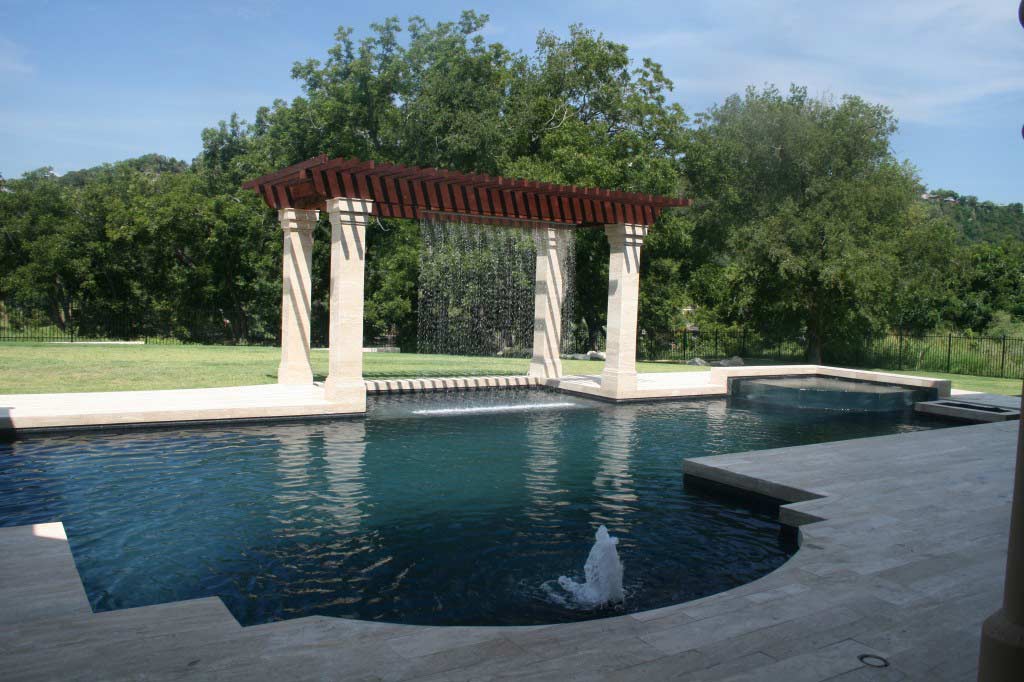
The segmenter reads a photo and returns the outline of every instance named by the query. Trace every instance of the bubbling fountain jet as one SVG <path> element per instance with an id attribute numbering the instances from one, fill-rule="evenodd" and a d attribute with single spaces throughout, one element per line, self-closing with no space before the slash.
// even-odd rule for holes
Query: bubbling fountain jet
<path id="1" fill-rule="evenodd" d="M 623 567 L 616 548 L 618 538 L 610 536 L 606 527 L 601 524 L 595 535 L 595 542 L 589 554 L 584 567 L 585 583 L 579 583 L 565 576 L 559 577 L 558 584 L 569 593 L 578 604 L 587 608 L 593 608 L 624 601 L 623 576 Z"/>

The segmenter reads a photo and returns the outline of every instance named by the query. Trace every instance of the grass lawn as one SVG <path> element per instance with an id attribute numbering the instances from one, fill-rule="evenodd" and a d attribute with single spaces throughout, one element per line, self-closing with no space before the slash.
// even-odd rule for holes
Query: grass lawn
<path id="1" fill-rule="evenodd" d="M 0 394 L 192 388 L 275 383 L 279 356 L 278 348 L 181 345 L 94 345 L 8 343 L 0 345 Z M 364 377 L 369 378 L 424 377 L 525 374 L 529 360 L 513 358 L 374 353 L 364 354 Z M 1021 394 L 1021 381 L 920 371 L 904 371 L 899 373 L 952 379 L 954 388 L 1011 395 Z M 565 374 L 600 374 L 603 362 L 563 360 Z M 667 363 L 637 363 L 640 372 L 701 371 L 701 367 Z M 312 355 L 315 378 L 322 381 L 326 377 L 328 362 L 326 350 L 315 350 Z"/>
<path id="2" fill-rule="evenodd" d="M 0 345 L 0 394 L 193 388 L 274 383 L 280 355 L 278 348 L 181 345 L 94 345 L 8 343 Z M 366 353 L 364 357 L 364 378 L 425 377 L 526 374 L 528 359 L 380 353 Z M 565 374 L 601 373 L 602 362 L 563 360 Z M 311 356 L 315 378 L 320 381 L 326 377 L 328 366 L 327 350 L 314 350 Z M 665 363 L 638 363 L 638 371 L 695 371 L 703 368 Z"/>
<path id="3" fill-rule="evenodd" d="M 1007 395 L 1020 395 L 1022 391 L 1022 381 L 1018 379 L 995 378 L 969 375 L 950 374 L 920 370 L 911 370 L 901 371 L 876 368 L 872 371 L 887 372 L 897 374 L 931 377 L 941 379 L 948 379 L 952 381 L 952 388 L 957 389 Z"/>

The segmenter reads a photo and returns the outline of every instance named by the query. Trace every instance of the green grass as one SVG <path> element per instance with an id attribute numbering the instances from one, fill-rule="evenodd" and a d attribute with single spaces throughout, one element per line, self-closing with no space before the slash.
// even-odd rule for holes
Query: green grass
<path id="1" fill-rule="evenodd" d="M 0 343 L 0 394 L 196 388 L 274 383 L 280 355 L 278 348 L 181 345 L 86 345 L 31 343 Z M 364 357 L 364 377 L 374 379 L 402 377 L 427 377 L 524 374 L 529 364 L 527 359 L 379 353 L 366 353 Z M 562 365 L 566 374 L 601 373 L 602 362 L 565 360 Z M 315 378 L 321 380 L 327 376 L 328 360 L 326 350 L 314 350 L 311 356 Z M 694 371 L 702 368 L 662 363 L 638 363 L 638 371 Z"/>
<path id="2" fill-rule="evenodd" d="M 923 370 L 908 370 L 900 371 L 881 368 L 874 368 L 875 371 L 952 380 L 952 388 L 964 390 L 1007 395 L 1020 395 L 1022 391 L 1022 381 L 1018 379 L 997 378 L 978 376 L 942 373 Z"/>
<path id="3" fill-rule="evenodd" d="M 279 356 L 278 348 L 181 345 L 92 345 L 9 343 L 0 345 L 0 394 L 194 388 L 275 383 Z M 372 379 L 403 377 L 427 377 L 522 374 L 528 370 L 528 359 L 375 353 L 364 354 L 364 377 Z M 950 379 L 954 388 L 1010 395 L 1021 394 L 1021 381 L 1015 380 L 908 370 L 899 373 Z M 600 374 L 603 362 L 563 360 L 565 374 Z M 641 362 L 637 364 L 640 372 L 700 371 L 704 368 L 678 364 Z M 313 370 L 318 381 L 326 377 L 328 363 L 326 350 L 313 351 Z M 877 371 L 893 371 L 878 367 Z"/>

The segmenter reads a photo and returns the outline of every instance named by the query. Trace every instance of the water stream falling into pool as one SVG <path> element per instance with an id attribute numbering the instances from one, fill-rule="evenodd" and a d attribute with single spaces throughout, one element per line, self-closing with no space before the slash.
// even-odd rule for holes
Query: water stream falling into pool
<path id="1" fill-rule="evenodd" d="M 532 348 L 534 316 L 534 287 L 537 247 L 544 228 L 530 225 L 511 227 L 471 224 L 435 215 L 421 222 L 422 249 L 420 258 L 417 350 L 421 353 L 486 356 L 529 357 Z M 575 302 L 575 242 L 572 230 L 559 230 L 557 250 L 565 284 L 565 294 L 562 303 L 562 352 L 574 350 L 572 324 Z"/>

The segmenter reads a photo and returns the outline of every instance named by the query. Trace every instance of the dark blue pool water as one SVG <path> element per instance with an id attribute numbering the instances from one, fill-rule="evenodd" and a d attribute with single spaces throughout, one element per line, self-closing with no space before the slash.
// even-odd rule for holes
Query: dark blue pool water
<path id="1" fill-rule="evenodd" d="M 540 391 L 499 391 L 373 399 L 366 419 L 28 438 L 0 445 L 0 525 L 63 521 L 91 603 L 99 611 L 217 594 L 244 625 L 314 614 L 414 623 L 449 624 L 522 624 L 585 619 L 613 612 L 645 610 L 725 590 L 775 569 L 794 551 L 767 510 L 759 512 L 739 501 L 683 488 L 682 458 L 933 428 L 945 425 L 904 413 L 873 415 L 770 409 L 716 399 L 612 406 Z M 578 610 L 553 601 L 543 586 L 563 575 L 578 579 L 599 523 L 620 539 L 619 552 L 625 567 L 626 604 L 609 611 Z"/>

